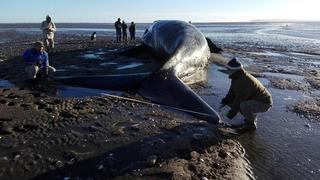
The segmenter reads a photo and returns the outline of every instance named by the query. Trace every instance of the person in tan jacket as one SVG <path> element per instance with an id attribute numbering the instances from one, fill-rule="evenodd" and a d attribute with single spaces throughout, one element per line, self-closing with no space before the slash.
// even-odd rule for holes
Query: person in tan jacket
<path id="1" fill-rule="evenodd" d="M 41 28 L 39 28 L 43 31 L 44 41 L 45 45 L 48 52 L 48 53 L 53 52 L 54 46 L 54 32 L 56 31 L 56 27 L 54 23 L 52 21 L 50 15 L 47 15 L 46 18 L 46 20 L 41 23 Z"/>
<path id="2" fill-rule="evenodd" d="M 257 117 L 256 113 L 266 112 L 271 108 L 273 103 L 272 101 L 272 97 L 269 91 L 254 77 L 250 74 L 244 70 L 242 65 L 237 58 L 232 58 L 234 59 L 230 60 L 226 66 L 229 77 L 231 80 L 231 86 L 226 96 L 222 99 L 220 109 L 226 105 L 230 106 L 230 110 L 226 116 L 230 119 L 236 116 L 239 111 L 244 116 L 245 120 L 245 127 L 249 130 L 255 130 L 257 127 Z"/>

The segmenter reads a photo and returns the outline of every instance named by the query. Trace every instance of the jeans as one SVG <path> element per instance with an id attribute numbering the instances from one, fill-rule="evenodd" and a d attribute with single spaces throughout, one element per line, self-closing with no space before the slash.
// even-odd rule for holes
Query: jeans
<path id="1" fill-rule="evenodd" d="M 251 125 L 256 125 L 257 123 L 257 113 L 264 112 L 268 111 L 272 106 L 272 105 L 265 103 L 254 100 L 249 100 L 240 103 L 240 110 L 241 114 L 245 117 L 246 123 L 250 124 Z"/>

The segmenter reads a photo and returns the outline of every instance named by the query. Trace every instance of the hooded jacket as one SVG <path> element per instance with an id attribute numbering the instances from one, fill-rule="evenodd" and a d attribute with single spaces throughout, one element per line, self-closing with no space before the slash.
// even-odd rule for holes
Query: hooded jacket
<path id="1" fill-rule="evenodd" d="M 231 109 L 228 114 L 228 118 L 232 119 L 239 111 L 241 102 L 249 100 L 256 100 L 256 101 L 268 104 L 272 106 L 273 102 L 272 101 L 272 97 L 269 91 L 254 77 L 243 69 L 242 68 L 229 76 L 230 80 L 231 78 L 231 86 L 226 96 L 222 101 L 221 103 L 224 105 L 230 105 Z"/>

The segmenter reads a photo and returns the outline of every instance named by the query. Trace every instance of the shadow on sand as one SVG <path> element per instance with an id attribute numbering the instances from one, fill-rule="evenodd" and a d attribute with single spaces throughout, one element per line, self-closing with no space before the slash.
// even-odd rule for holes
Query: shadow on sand
<path id="1" fill-rule="evenodd" d="M 139 138 L 129 144 L 117 147 L 98 156 L 83 160 L 71 165 L 66 166 L 62 168 L 51 171 L 33 178 L 34 179 L 63 179 L 68 178 L 72 179 L 76 178 L 103 179 L 112 179 L 116 178 L 133 179 L 147 179 L 151 178 L 156 179 L 170 179 L 178 176 L 182 178 L 198 176 L 199 179 L 204 176 L 215 177 L 219 177 L 226 172 L 232 162 L 228 159 L 230 155 L 228 151 L 233 148 L 235 148 L 234 144 L 221 135 L 216 126 L 205 123 L 195 123 L 178 126 L 172 129 L 162 132 L 156 136 Z M 230 156 L 239 157 L 245 153 L 238 149 L 232 152 Z M 230 147 L 224 148 L 221 146 L 228 146 Z M 204 163 L 200 167 L 199 163 Z"/>

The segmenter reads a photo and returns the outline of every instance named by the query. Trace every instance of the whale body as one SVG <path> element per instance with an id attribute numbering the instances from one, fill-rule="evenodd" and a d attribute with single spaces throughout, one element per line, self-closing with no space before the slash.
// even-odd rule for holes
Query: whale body
<path id="1" fill-rule="evenodd" d="M 210 57 L 210 50 L 208 46 L 207 41 L 201 32 L 195 27 L 191 24 L 186 22 L 180 21 L 165 21 L 157 21 L 150 27 L 148 31 L 142 38 L 143 43 L 154 50 L 158 56 L 162 57 L 164 63 L 160 70 L 161 71 L 174 71 L 175 75 L 181 79 L 185 83 L 190 84 L 205 80 L 204 73 L 209 62 L 208 61 Z"/>
<path id="2" fill-rule="evenodd" d="M 217 112 L 212 108 L 199 96 L 190 89 L 186 84 L 192 84 L 206 80 L 207 68 L 209 63 L 209 59 L 211 54 L 210 49 L 213 51 L 219 52 L 220 48 L 209 47 L 207 39 L 204 36 L 196 27 L 189 23 L 182 21 L 171 21 L 166 20 L 162 21 L 157 21 L 149 28 L 147 33 L 142 38 L 143 44 L 151 48 L 161 59 L 163 64 L 158 71 L 148 78 L 139 89 L 139 93 L 145 97 L 159 103 L 203 113 L 203 115 L 198 115 L 196 116 L 211 122 L 219 122 L 220 118 Z"/>
<path id="3" fill-rule="evenodd" d="M 148 29 L 147 33 L 142 36 L 142 45 L 137 47 L 132 48 L 121 51 L 119 54 L 127 56 L 138 56 L 139 53 L 145 53 L 150 52 L 155 55 L 160 64 L 158 68 L 149 74 L 137 75 L 132 76 L 128 75 L 106 75 L 59 78 L 60 81 L 71 84 L 75 84 L 88 87 L 107 89 L 118 89 L 136 89 L 138 93 L 144 97 L 160 104 L 186 110 L 195 116 L 212 123 L 217 123 L 221 120 L 219 114 L 187 85 L 199 82 L 206 80 L 207 70 L 211 53 L 222 51 L 209 40 L 205 38 L 203 34 L 193 25 L 184 21 L 172 20 L 155 21 Z"/>

